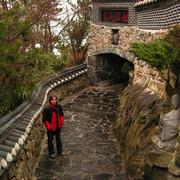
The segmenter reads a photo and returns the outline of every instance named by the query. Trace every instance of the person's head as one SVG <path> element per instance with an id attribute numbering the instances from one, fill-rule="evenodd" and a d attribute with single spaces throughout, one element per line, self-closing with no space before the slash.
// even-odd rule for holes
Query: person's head
<path id="1" fill-rule="evenodd" d="M 49 99 L 49 103 L 53 104 L 54 105 L 58 104 L 57 103 L 57 96 L 55 95 L 50 95 Z"/>

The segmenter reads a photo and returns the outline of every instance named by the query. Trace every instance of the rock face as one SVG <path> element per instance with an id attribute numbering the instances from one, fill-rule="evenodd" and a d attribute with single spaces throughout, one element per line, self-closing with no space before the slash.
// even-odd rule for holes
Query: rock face
<path id="1" fill-rule="evenodd" d="M 148 85 L 132 84 L 127 87 L 123 92 L 120 98 L 120 104 L 117 112 L 117 116 L 112 128 L 116 137 L 118 140 L 123 154 L 123 158 L 126 171 L 127 174 L 130 179 L 151 179 L 155 180 L 174 179 L 179 179 L 180 173 L 180 161 L 179 157 L 180 147 L 180 138 L 178 131 L 175 136 L 176 141 L 173 145 L 174 151 L 168 151 L 168 149 L 161 148 L 158 146 L 162 133 L 159 127 L 159 123 L 161 115 L 168 111 L 171 115 L 171 103 L 167 98 L 166 100 L 158 93 L 153 92 L 152 90 L 148 88 Z M 176 125 L 176 131 L 179 130 Z M 165 145 L 168 145 L 167 141 Z"/>
<path id="2" fill-rule="evenodd" d="M 151 91 L 147 90 L 147 88 L 140 85 L 133 85 L 127 87 L 122 94 L 120 100 L 120 105 L 118 111 L 116 120 L 114 124 L 113 129 L 115 135 L 119 141 L 121 149 L 123 153 L 126 172 L 131 179 L 139 178 L 143 176 L 145 166 L 147 162 L 147 151 L 149 151 L 151 143 L 151 138 L 154 133 L 154 128 L 157 126 L 160 113 L 160 110 L 162 106 L 163 102 L 158 94 L 151 94 Z"/>

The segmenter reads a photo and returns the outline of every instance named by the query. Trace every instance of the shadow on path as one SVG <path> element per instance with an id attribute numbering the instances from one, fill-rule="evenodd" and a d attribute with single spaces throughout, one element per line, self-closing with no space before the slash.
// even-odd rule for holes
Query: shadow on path
<path id="1" fill-rule="evenodd" d="M 118 144 L 110 130 L 111 123 L 115 120 L 117 108 L 119 104 L 119 96 L 125 86 L 120 84 L 109 87 L 89 87 L 72 96 L 68 97 L 63 101 L 61 103 L 65 117 L 65 124 L 61 133 L 61 138 L 63 146 L 63 150 L 67 155 L 63 157 L 57 157 L 52 160 L 48 158 L 47 141 L 46 135 L 42 143 L 42 150 L 35 173 L 34 179 L 41 180 L 125 180 L 122 164 L 122 157 L 118 149 Z"/>

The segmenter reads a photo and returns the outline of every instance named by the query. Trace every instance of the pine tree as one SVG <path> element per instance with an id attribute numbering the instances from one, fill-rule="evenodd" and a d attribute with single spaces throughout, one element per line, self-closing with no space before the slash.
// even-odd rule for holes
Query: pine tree
<path id="1" fill-rule="evenodd" d="M 129 51 L 135 54 L 135 55 L 143 60 L 147 61 L 151 66 L 156 68 L 159 70 L 161 70 L 165 68 L 171 69 L 175 63 L 179 63 L 180 59 L 180 49 L 178 45 L 179 43 L 179 35 L 180 33 L 179 32 L 180 26 L 175 26 L 173 30 L 171 29 L 167 35 L 162 39 L 155 39 L 154 42 L 148 44 L 144 43 L 136 43 L 138 42 L 132 43 L 132 49 L 130 50 Z M 175 28 L 176 30 L 176 31 L 174 30 Z"/>

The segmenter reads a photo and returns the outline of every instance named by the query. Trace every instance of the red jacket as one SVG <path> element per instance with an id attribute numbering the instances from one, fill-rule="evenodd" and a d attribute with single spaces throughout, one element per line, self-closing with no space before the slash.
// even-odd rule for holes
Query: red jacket
<path id="1" fill-rule="evenodd" d="M 62 108 L 60 104 L 57 104 L 57 106 L 55 106 L 50 103 L 49 104 L 44 110 L 43 113 L 43 123 L 45 124 L 46 128 L 52 131 L 55 131 L 57 128 L 58 126 L 58 129 L 61 129 L 64 124 L 64 116 Z"/>

